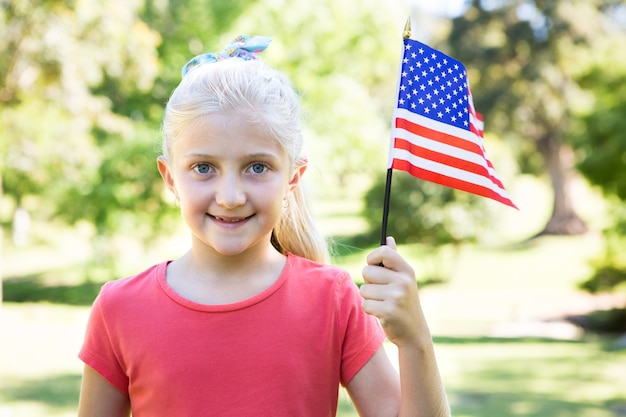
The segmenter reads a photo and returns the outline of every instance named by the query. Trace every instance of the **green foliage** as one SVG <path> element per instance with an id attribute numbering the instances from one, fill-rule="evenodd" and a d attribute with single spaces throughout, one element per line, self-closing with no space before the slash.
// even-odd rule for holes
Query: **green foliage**
<path id="1" fill-rule="evenodd" d="M 37 278 L 38 277 L 21 277 L 17 279 L 7 280 L 3 280 L 3 301 L 24 303 L 31 302 L 42 302 L 58 304 L 90 306 L 98 294 L 103 283 L 89 282 L 84 282 L 79 284 L 69 285 L 47 285 Z"/>
<path id="2" fill-rule="evenodd" d="M 89 189 L 92 170 L 102 163 L 103 154 L 93 132 L 103 132 L 107 135 L 124 135 L 133 130 L 131 117 L 115 113 L 115 104 L 136 93 L 150 89 L 158 71 L 156 49 L 160 37 L 137 18 L 138 4 L 129 5 L 121 0 L 110 2 L 83 2 L 49 1 L 36 5 L 26 1 L 14 0 L 0 10 L 0 20 L 7 24 L 0 25 L 0 46 L 6 57 L 0 63 L 0 140 L 0 174 L 3 178 L 4 192 L 19 206 L 27 196 L 32 201 L 28 209 L 42 219 L 66 208 L 66 192 L 72 183 Z M 107 205 L 107 201 L 98 201 L 102 205 Z M 79 220 L 82 215 L 71 220 Z"/>
<path id="3" fill-rule="evenodd" d="M 602 257 L 593 261 L 594 271 L 590 277 L 579 284 L 580 288 L 593 293 L 619 291 L 626 292 L 626 253 L 624 253 L 624 247 L 626 247 L 626 209 L 622 201 L 613 201 L 613 205 L 611 215 L 613 219 L 612 225 L 603 231 L 605 246 L 604 252 Z"/>
<path id="4" fill-rule="evenodd" d="M 343 186 L 348 186 L 355 175 L 370 175 L 384 168 L 394 91 L 397 80 L 398 62 L 401 51 L 401 31 L 408 12 L 400 7 L 392 7 L 384 0 L 360 0 L 345 2 L 329 0 L 312 1 L 300 0 L 287 2 L 280 0 L 266 0 L 248 8 L 232 26 L 233 34 L 244 32 L 270 35 L 275 39 L 272 45 L 264 54 L 264 58 L 289 75 L 297 89 L 301 92 L 305 119 L 305 149 L 313 166 L 320 168 L 324 174 Z"/>
<path id="5" fill-rule="evenodd" d="M 626 283 L 626 268 L 621 268 L 611 265 L 605 265 L 597 268 L 590 279 L 580 284 L 581 288 L 590 292 L 595 293 L 612 290 L 619 285 Z"/>
<path id="6" fill-rule="evenodd" d="M 626 129 L 626 103 L 623 98 L 626 97 L 626 59 L 620 49 L 626 39 L 626 32 L 621 37 L 617 37 L 596 51 L 593 63 L 579 75 L 578 79 L 581 86 L 591 93 L 593 98 L 587 108 L 580 111 L 580 117 L 570 138 L 579 154 L 578 170 L 593 184 L 599 186 L 606 196 L 615 196 L 626 202 L 626 172 L 623 168 L 626 163 L 626 138 L 623 133 Z"/>
<path id="7" fill-rule="evenodd" d="M 388 222 L 388 234 L 394 236 L 399 243 L 421 243 L 432 248 L 448 244 L 457 244 L 474 241 L 480 230 L 486 223 L 488 216 L 485 215 L 486 208 L 478 197 L 430 182 L 420 180 L 402 171 L 398 171 L 393 174 Z M 386 176 L 379 176 L 365 196 L 365 207 L 363 215 L 369 225 L 372 234 L 380 233 L 383 209 Z"/>
<path id="8" fill-rule="evenodd" d="M 600 310 L 594 311 L 578 319 L 583 327 L 587 330 L 599 333 L 610 333 L 621 334 L 626 332 L 626 308 L 613 308 L 606 310 Z"/>

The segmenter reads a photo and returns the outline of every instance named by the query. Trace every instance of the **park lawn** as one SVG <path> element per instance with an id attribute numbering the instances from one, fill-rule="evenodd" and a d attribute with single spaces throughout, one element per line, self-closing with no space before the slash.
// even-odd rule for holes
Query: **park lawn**
<path id="1" fill-rule="evenodd" d="M 626 404 L 626 395 L 623 388 L 626 384 L 626 351 L 611 351 L 605 339 L 590 339 L 583 341 L 558 341 L 545 339 L 519 338 L 509 339 L 478 336 L 439 336 L 434 337 L 439 364 L 455 416 L 471 417 L 533 416 L 540 417 L 614 417 L 613 410 L 623 409 Z M 0 360 L 0 417 L 68 417 L 74 415 L 79 391 L 81 364 L 76 357 L 88 311 L 86 307 L 31 304 L 5 304 L 2 309 L 2 340 Z M 357 416 L 346 395 L 342 391 L 338 417 Z M 392 357 L 394 352 L 393 346 L 387 346 Z"/>
<path id="2" fill-rule="evenodd" d="M 431 327 L 441 370 L 456 417 L 523 416 L 550 417 L 610 417 L 626 407 L 626 351 L 612 351 L 608 339 L 585 337 L 574 341 L 516 337 L 495 337 L 492 333 L 494 326 L 521 321 L 555 311 L 559 301 L 582 296 L 574 285 L 588 273 L 587 259 L 598 252 L 598 240 L 592 235 L 586 237 L 546 238 L 522 247 L 500 249 L 473 247 L 463 249 L 449 283 L 422 288 L 422 302 Z M 76 359 L 89 307 L 38 303 L 5 303 L 0 312 L 0 417 L 75 416 L 82 364 Z M 363 250 L 336 260 L 357 277 L 363 262 Z M 338 417 L 357 416 L 342 390 Z M 399 250 L 411 254 L 414 248 L 401 246 Z M 422 260 L 416 256 L 412 261 L 418 268 Z M 393 346 L 387 346 L 393 357 Z"/>

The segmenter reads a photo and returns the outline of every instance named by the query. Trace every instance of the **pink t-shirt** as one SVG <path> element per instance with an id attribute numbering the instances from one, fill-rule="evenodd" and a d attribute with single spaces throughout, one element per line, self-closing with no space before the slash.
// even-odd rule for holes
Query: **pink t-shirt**
<path id="1" fill-rule="evenodd" d="M 105 284 L 93 305 L 84 342 L 79 357 L 120 391 L 130 395 L 133 417 L 212 416 L 254 417 L 265 416 L 335 416 L 339 383 L 347 384 L 382 344 L 385 336 L 376 319 L 362 312 L 360 294 L 347 272 L 289 254 L 283 273 L 270 288 L 244 301 L 225 305 L 205 305 L 192 302 L 179 296 L 166 282 L 166 261 L 137 275 Z"/>

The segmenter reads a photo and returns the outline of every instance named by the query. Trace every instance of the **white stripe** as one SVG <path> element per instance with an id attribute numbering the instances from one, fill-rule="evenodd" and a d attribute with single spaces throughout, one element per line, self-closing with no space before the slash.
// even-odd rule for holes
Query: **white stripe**
<path id="1" fill-rule="evenodd" d="M 470 124 L 473 124 L 478 131 L 483 131 L 484 129 L 484 122 L 473 115 L 475 114 L 470 113 Z"/>
<path id="2" fill-rule="evenodd" d="M 474 152 L 439 142 L 423 136 L 417 135 L 403 128 L 395 128 L 396 138 L 402 138 L 419 147 L 431 150 L 442 154 L 451 156 L 482 166 L 488 170 L 488 166 L 484 158 L 480 155 Z"/>
<path id="3" fill-rule="evenodd" d="M 393 149 L 391 158 L 406 161 L 418 168 L 433 172 L 473 184 L 480 185 L 493 191 L 502 197 L 510 200 L 508 193 L 494 183 L 487 177 L 466 171 L 430 160 L 418 157 L 403 149 Z"/>
<path id="4" fill-rule="evenodd" d="M 413 113 L 405 109 L 398 108 L 394 112 L 394 125 L 391 130 L 390 151 L 389 150 L 388 168 L 390 168 L 393 161 L 391 154 L 395 137 L 405 138 L 418 146 L 423 146 L 422 141 L 427 138 L 412 134 L 405 129 L 395 127 L 395 120 L 397 117 L 405 119 L 415 124 L 431 129 L 436 130 L 472 143 L 479 147 L 484 153 L 485 158 L 488 160 L 488 158 L 482 142 L 482 139 L 472 132 L 430 119 Z M 478 164 L 486 167 L 491 176 L 501 181 L 494 168 L 482 161 Z M 456 157 L 456 152 L 469 152 L 455 147 L 455 153 L 447 153 Z M 416 140 L 406 137 L 411 134 Z M 474 162 L 472 159 L 460 157 L 463 159 Z M 439 144 L 442 146 L 451 146 L 449 145 Z"/>
<path id="5" fill-rule="evenodd" d="M 482 148 L 482 142 L 480 137 L 473 133 L 473 132 L 444 123 L 413 113 L 405 109 L 398 108 L 394 112 L 394 116 L 393 120 L 394 126 L 391 127 L 395 129 L 395 120 L 397 117 L 405 119 L 415 124 L 434 130 L 471 142 Z"/>

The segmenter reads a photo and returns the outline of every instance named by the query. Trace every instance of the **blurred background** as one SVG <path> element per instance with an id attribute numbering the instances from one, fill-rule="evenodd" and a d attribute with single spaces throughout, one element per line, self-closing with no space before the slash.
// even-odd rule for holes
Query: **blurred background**
<path id="1" fill-rule="evenodd" d="M 314 209 L 326 236 L 335 244 L 333 262 L 349 270 L 358 284 L 365 254 L 378 244 L 389 134 L 404 23 L 411 15 L 413 37 L 465 63 L 477 110 L 484 114 L 486 149 L 520 211 L 395 172 L 388 232 L 415 266 L 441 369 L 455 416 L 609 417 L 626 415 L 626 56 L 626 5 L 620 0 L 453 0 L 434 2 L 419 0 L 315 0 L 0 0 L 0 198 L 2 305 L 0 309 L 0 417 L 75 416 L 82 365 L 77 358 L 90 305 L 103 282 L 138 272 L 157 262 L 182 255 L 189 244 L 181 219 L 156 170 L 163 107 L 180 77 L 180 68 L 195 54 L 219 50 L 238 34 L 259 34 L 274 38 L 263 59 L 289 75 L 302 96 L 307 154 L 313 167 L 306 172 Z M 342 392 L 339 416 L 357 416 Z"/>

